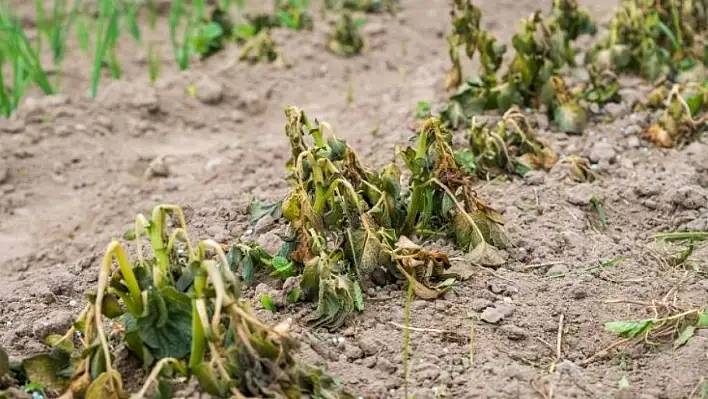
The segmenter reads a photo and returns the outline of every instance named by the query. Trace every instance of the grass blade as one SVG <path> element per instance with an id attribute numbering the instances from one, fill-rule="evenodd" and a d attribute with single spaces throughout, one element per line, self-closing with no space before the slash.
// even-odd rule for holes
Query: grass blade
<path id="1" fill-rule="evenodd" d="M 138 12 L 139 8 L 137 3 L 132 3 L 128 8 L 126 14 L 126 22 L 130 33 L 134 40 L 139 43 L 141 42 L 141 34 L 138 19 Z"/>

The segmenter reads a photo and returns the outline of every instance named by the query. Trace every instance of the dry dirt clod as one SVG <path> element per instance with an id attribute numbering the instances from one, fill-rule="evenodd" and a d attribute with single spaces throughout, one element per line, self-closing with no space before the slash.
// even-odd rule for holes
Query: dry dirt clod
<path id="1" fill-rule="evenodd" d="M 362 350 L 366 356 L 371 356 L 377 354 L 380 350 L 380 345 L 373 337 L 367 336 L 362 336 L 358 342 L 359 346 Z"/>
<path id="2" fill-rule="evenodd" d="M 693 185 L 691 186 L 681 187 L 674 193 L 671 200 L 673 204 L 680 206 L 686 209 L 697 209 L 708 206 L 708 195 L 705 189 L 698 186 Z"/>
<path id="3" fill-rule="evenodd" d="M 480 312 L 488 308 L 493 306 L 493 302 L 487 299 L 481 298 L 476 298 L 471 302 L 471 307 L 474 311 L 479 312 Z"/>
<path id="4" fill-rule="evenodd" d="M 591 184 L 587 183 L 582 183 L 568 189 L 565 194 L 566 201 L 573 205 L 579 206 L 583 206 L 589 204 L 590 200 L 596 193 L 594 188 Z"/>
<path id="5" fill-rule="evenodd" d="M 168 165 L 164 157 L 156 157 L 149 165 L 146 170 L 144 176 L 148 179 L 162 177 L 169 177 L 170 171 Z"/>
<path id="6" fill-rule="evenodd" d="M 242 93 L 241 92 L 239 101 L 240 107 L 252 116 L 261 115 L 266 109 L 266 104 L 264 100 L 259 96 L 257 92 L 253 91 L 246 91 Z"/>
<path id="7" fill-rule="evenodd" d="M 62 310 L 57 310 L 50 313 L 44 318 L 36 321 L 32 329 L 34 337 L 42 341 L 49 335 L 55 333 L 64 333 L 69 327 L 73 321 L 73 316 L 70 311 Z"/>
<path id="8" fill-rule="evenodd" d="M 208 76 L 203 76 L 196 82 L 196 96 L 199 101 L 207 105 L 215 105 L 221 102 L 223 98 L 223 86 L 218 82 Z"/>
<path id="9" fill-rule="evenodd" d="M 258 245 L 271 254 L 276 254 L 285 241 L 272 231 L 259 236 L 256 241 Z"/>
<path id="10" fill-rule="evenodd" d="M 510 339 L 513 340 L 521 340 L 525 339 L 528 335 L 524 329 L 512 324 L 506 324 L 499 327 L 499 331 Z"/>
<path id="11" fill-rule="evenodd" d="M 5 133 L 12 134 L 18 134 L 22 133 L 25 129 L 25 125 L 24 121 L 20 120 L 10 120 L 8 121 L 4 121 L 0 130 Z"/>
<path id="12" fill-rule="evenodd" d="M 496 324 L 500 323 L 503 319 L 508 317 L 512 315 L 515 309 L 513 305 L 509 304 L 502 304 L 494 307 L 488 308 L 482 312 L 481 319 L 486 322 L 492 324 Z"/>
<path id="13" fill-rule="evenodd" d="M 397 367 L 386 357 L 382 356 L 379 356 L 376 363 L 376 368 L 381 371 L 385 373 L 392 373 L 396 372 Z"/>
<path id="14" fill-rule="evenodd" d="M 557 276 L 562 276 L 566 275 L 569 271 L 569 269 L 567 265 L 563 264 L 557 264 L 550 267 L 545 274 L 549 277 Z"/>

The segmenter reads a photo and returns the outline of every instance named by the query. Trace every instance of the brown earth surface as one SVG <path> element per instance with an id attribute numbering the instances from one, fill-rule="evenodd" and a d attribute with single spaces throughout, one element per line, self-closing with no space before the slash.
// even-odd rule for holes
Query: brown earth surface
<path id="1" fill-rule="evenodd" d="M 49 98 L 31 92 L 11 121 L 0 119 L 0 342 L 14 357 L 43 351 L 43 337 L 64 330 L 83 307 L 85 291 L 96 284 L 99 259 L 106 244 L 131 226 L 134 216 L 160 203 L 177 203 L 185 209 L 193 238 L 212 238 L 225 243 L 244 236 L 272 246 L 278 244 L 279 221 L 250 226 L 248 208 L 251 198 L 275 201 L 287 193 L 284 164 L 288 156 L 283 107 L 293 104 L 333 126 L 336 135 L 347 140 L 366 162 L 379 167 L 392 159 L 395 145 L 405 145 L 412 136 L 416 100 L 441 104 L 446 96 L 442 88 L 448 61 L 445 37 L 449 24 L 448 0 L 407 0 L 397 15 L 369 15 L 363 32 L 370 45 L 367 54 L 349 59 L 338 58 L 325 50 L 326 21 L 316 20 L 314 32 L 278 31 L 276 37 L 286 58 L 286 66 L 236 64 L 236 45 L 182 73 L 175 69 L 166 32 L 153 34 L 162 45 L 163 73 L 154 88 L 147 79 L 146 52 L 126 36 L 118 47 L 126 78 L 116 82 L 104 77 L 97 100 L 87 99 L 90 58 L 73 49 L 61 69 L 61 94 Z M 603 329 L 604 322 L 652 317 L 644 302 L 665 301 L 686 309 L 707 305 L 706 252 L 695 251 L 693 265 L 705 273 L 669 267 L 653 237 L 654 232 L 707 228 L 708 146 L 704 140 L 681 150 L 661 150 L 640 138 L 650 115 L 632 113 L 628 102 L 646 95 L 649 85 L 633 77 L 622 81 L 624 104 L 607 106 L 581 137 L 561 134 L 538 115 L 540 135 L 559 153 L 584 155 L 596 162 L 602 178 L 592 183 L 575 183 L 567 177 L 567 168 L 558 163 L 549 173 L 535 172 L 523 179 L 480 183 L 476 192 L 502 212 L 516 247 L 508 251 L 509 263 L 497 270 L 474 268 L 471 276 L 440 300 L 412 302 L 409 392 L 417 398 L 700 398 L 700 382 L 708 376 L 708 335 L 704 329 L 682 347 L 620 346 L 602 354 L 617 338 Z M 401 285 L 367 290 L 366 309 L 337 331 L 313 330 L 301 321 L 313 308 L 298 304 L 273 313 L 259 308 L 258 315 L 272 324 L 292 317 L 304 358 L 325 368 L 350 388 L 368 399 L 403 397 L 402 329 L 405 294 Z M 522 18 L 538 7 L 548 11 L 550 1 L 479 0 L 485 27 L 507 44 Z M 602 197 L 609 222 L 607 228 L 598 227 L 587 201 L 594 195 Z M 584 2 L 599 22 L 607 22 L 615 1 Z M 248 288 L 247 296 L 254 299 L 256 291 L 279 293 L 278 282 L 262 277 L 258 288 Z M 31 3 L 18 9 L 32 23 Z M 598 262 L 627 257 L 616 265 L 600 267 Z M 194 83 L 199 96 L 192 98 L 185 89 Z M 184 397 L 200 396 L 186 389 Z M 346 101 L 349 87 L 354 101 Z M 608 114 L 615 121 L 603 123 Z"/>

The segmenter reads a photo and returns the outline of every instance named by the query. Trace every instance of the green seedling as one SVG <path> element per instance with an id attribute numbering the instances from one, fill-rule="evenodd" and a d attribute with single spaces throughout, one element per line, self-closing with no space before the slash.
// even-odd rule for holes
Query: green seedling
<path id="1" fill-rule="evenodd" d="M 354 398 L 349 393 L 342 391 L 332 379 L 321 371 L 302 364 L 292 356 L 297 344 L 286 332 L 287 326 L 269 327 L 257 320 L 246 303 L 241 300 L 239 283 L 221 246 L 210 240 L 201 241 L 194 248 L 190 243 L 181 210 L 172 204 L 155 207 L 150 220 L 139 214 L 134 228 L 124 236 L 137 242 L 136 259 L 132 263 L 123 247 L 116 239 L 109 245 L 101 265 L 96 292 L 88 292 L 89 303 L 66 334 L 49 336 L 47 342 L 52 351 L 22 360 L 22 373 L 33 381 L 42 382 L 46 388 L 70 397 L 84 397 L 88 399 L 127 397 L 121 376 L 116 367 L 113 351 L 115 341 L 123 343 L 152 370 L 140 390 L 132 398 L 143 398 L 153 383 L 161 394 L 170 391 L 168 380 L 175 376 L 194 377 L 204 391 L 215 397 L 313 397 Z M 153 257 L 146 257 L 140 244 L 143 233 L 149 239 Z M 167 231 L 167 216 L 172 216 L 176 226 L 172 232 Z M 104 330 L 104 318 L 113 319 L 113 326 L 110 332 Z M 117 270 L 111 270 L 115 259 Z"/>
<path id="2" fill-rule="evenodd" d="M 708 130 L 708 81 L 701 85 L 694 83 L 689 83 L 683 88 L 677 84 L 673 86 L 666 99 L 664 112 L 657 123 L 652 124 L 645 132 L 645 136 L 659 147 L 666 147 L 683 146 L 691 142 Z"/>
<path id="3" fill-rule="evenodd" d="M 481 178 L 486 179 L 493 178 L 501 174 L 516 175 L 522 176 L 532 170 L 549 170 L 558 160 L 557 155 L 546 145 L 536 138 L 530 122 L 518 108 L 514 107 L 505 113 L 502 119 L 493 130 L 482 124 L 478 124 L 474 118 L 469 131 L 469 150 L 466 150 L 467 154 L 458 152 L 456 158 L 463 159 L 472 158 L 464 163 Z"/>
<path id="4" fill-rule="evenodd" d="M 606 227 L 608 222 L 607 217 L 604 210 L 604 206 L 602 200 L 595 194 L 590 200 L 591 205 L 598 216 L 600 223 L 602 227 Z"/>
<path id="5" fill-rule="evenodd" d="M 309 6 L 310 0 L 276 0 L 275 2 L 276 14 L 281 26 L 295 30 L 312 30 L 313 26 L 313 21 L 307 10 Z"/>
<path id="6" fill-rule="evenodd" d="M 276 308 L 270 296 L 268 295 L 262 295 L 260 299 L 261 305 L 267 310 L 271 311 L 272 313 L 276 313 Z"/>
<path id="7" fill-rule="evenodd" d="M 668 233 L 658 233 L 654 235 L 657 240 L 662 240 L 668 242 L 684 241 L 688 241 L 692 242 L 699 241 L 708 240 L 708 232 L 672 232 Z"/>
<path id="8" fill-rule="evenodd" d="M 269 30 L 264 30 L 247 42 L 244 46 L 239 56 L 239 60 L 253 64 L 260 63 L 272 63 L 278 61 L 280 57 L 277 45 L 274 40 L 273 40 Z"/>
<path id="9" fill-rule="evenodd" d="M 366 22 L 362 19 L 353 19 L 351 14 L 344 12 L 332 31 L 328 36 L 327 41 L 327 48 L 332 52 L 338 55 L 346 57 L 353 56 L 359 54 L 365 50 L 366 44 L 358 29 Z"/>
<path id="10" fill-rule="evenodd" d="M 234 29 L 233 24 L 226 13 L 222 9 L 217 7 L 213 10 L 209 19 L 205 19 L 198 24 L 195 28 L 191 40 L 192 51 L 203 59 L 207 58 L 222 50 L 230 37 Z"/>
<path id="11" fill-rule="evenodd" d="M 432 108 L 430 104 L 426 101 L 418 101 L 416 105 L 416 113 L 415 115 L 416 119 L 426 119 L 432 116 L 431 111 L 432 113 Z"/>

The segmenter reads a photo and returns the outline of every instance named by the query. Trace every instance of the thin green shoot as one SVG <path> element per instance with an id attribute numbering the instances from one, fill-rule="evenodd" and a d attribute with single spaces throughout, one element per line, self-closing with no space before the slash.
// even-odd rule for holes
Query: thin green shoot
<path id="1" fill-rule="evenodd" d="M 655 239 L 660 240 L 667 242 L 688 241 L 702 241 L 708 239 L 708 232 L 670 232 L 666 233 L 659 233 L 655 234 Z"/>

